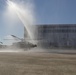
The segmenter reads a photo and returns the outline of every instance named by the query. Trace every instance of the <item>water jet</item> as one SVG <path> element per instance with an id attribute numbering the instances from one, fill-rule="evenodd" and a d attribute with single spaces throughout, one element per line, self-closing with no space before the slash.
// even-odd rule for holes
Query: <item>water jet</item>
<path id="1" fill-rule="evenodd" d="M 12 1 L 8 0 L 7 1 L 7 2 L 9 9 L 13 10 L 16 14 L 20 20 L 23 24 L 27 32 L 28 36 L 30 40 L 27 40 L 30 42 L 34 44 L 35 43 L 34 38 L 35 38 L 34 35 L 34 31 L 35 29 L 31 26 L 34 25 L 34 16 L 31 11 L 31 10 L 26 7 L 25 6 L 25 10 L 23 6 L 16 3 Z M 26 39 L 25 38 L 25 40 L 26 40 Z"/>

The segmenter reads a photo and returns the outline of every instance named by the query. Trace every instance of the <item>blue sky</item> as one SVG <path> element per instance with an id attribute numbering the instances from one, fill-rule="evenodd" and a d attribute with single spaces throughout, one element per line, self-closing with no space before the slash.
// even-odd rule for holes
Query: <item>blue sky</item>
<path id="1" fill-rule="evenodd" d="M 35 0 L 33 1 L 35 5 L 36 19 L 37 19 L 36 23 L 37 25 L 40 24 L 76 24 L 76 0 Z M 3 41 L 5 40 L 2 40 L 4 37 L 10 34 L 12 34 L 16 35 L 20 37 L 23 37 L 23 27 L 21 23 L 20 21 L 19 24 L 19 25 L 15 27 L 15 30 L 13 31 L 9 31 L 9 28 L 5 24 L 2 18 L 2 12 L 3 14 L 6 8 L 6 0 L 0 0 L 0 35 L 1 41 L 5 42 Z M 21 1 L 23 0 L 19 0 Z"/>
<path id="2" fill-rule="evenodd" d="M 39 18 L 38 23 L 42 23 L 44 24 L 47 23 L 45 24 L 49 23 L 53 24 L 51 23 L 56 24 L 60 24 L 58 23 L 62 24 L 62 23 L 66 24 L 67 23 L 76 24 L 76 0 L 35 0 L 36 4 L 35 2 L 36 6 L 36 10 L 38 18 Z"/>

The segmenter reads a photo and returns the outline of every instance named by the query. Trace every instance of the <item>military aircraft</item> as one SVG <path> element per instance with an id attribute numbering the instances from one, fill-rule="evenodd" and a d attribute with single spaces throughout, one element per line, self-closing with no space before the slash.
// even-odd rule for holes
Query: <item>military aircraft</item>
<path id="1" fill-rule="evenodd" d="M 17 42 L 13 44 L 14 46 L 14 44 L 18 46 L 20 48 L 28 48 L 26 49 L 37 47 L 37 45 L 26 41 L 25 39 L 19 38 L 17 36 L 13 35 L 10 35 L 14 38 L 16 39 L 14 40 L 20 40 L 20 42 Z"/>

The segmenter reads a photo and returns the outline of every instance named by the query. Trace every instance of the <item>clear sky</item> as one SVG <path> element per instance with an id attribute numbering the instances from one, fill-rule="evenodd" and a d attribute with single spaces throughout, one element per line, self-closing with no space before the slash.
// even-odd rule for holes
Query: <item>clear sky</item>
<path id="1" fill-rule="evenodd" d="M 33 1 L 35 5 L 36 18 L 37 20 L 36 22 L 37 26 L 39 24 L 76 24 L 76 0 L 35 0 Z M 2 39 L 6 36 L 12 34 L 19 36 L 19 37 L 23 37 L 23 25 L 22 27 L 21 23 L 17 23 L 20 25 L 16 26 L 15 27 L 14 31 L 11 30 L 10 32 L 9 29 L 10 31 L 9 27 L 6 25 L 5 24 L 3 18 L 2 20 L 2 15 L 4 12 L 6 8 L 6 0 L 0 0 L 0 38 Z M 3 41 L 4 43 L 4 40 L 0 40 Z"/>
<path id="2" fill-rule="evenodd" d="M 45 24 L 49 23 L 53 24 L 51 23 L 58 24 L 56 23 L 60 24 L 58 23 L 62 24 L 62 23 L 66 24 L 67 23 L 76 24 L 76 0 L 35 0 L 36 10 L 38 18 L 39 18 L 38 23 L 45 23 L 43 24 L 47 23 Z"/>

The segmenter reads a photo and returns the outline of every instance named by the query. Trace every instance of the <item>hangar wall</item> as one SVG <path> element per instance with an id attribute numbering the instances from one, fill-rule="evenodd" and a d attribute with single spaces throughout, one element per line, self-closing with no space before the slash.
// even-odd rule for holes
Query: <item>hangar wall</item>
<path id="1" fill-rule="evenodd" d="M 50 24 L 48 25 L 36 25 L 36 29 L 34 33 L 35 39 L 36 40 L 38 41 L 37 45 L 39 46 L 46 47 L 44 46 L 49 47 L 67 47 L 76 48 L 76 24 Z M 26 35 L 23 37 L 26 38 Z M 27 31 L 23 32 L 26 33 L 26 32 Z"/>

